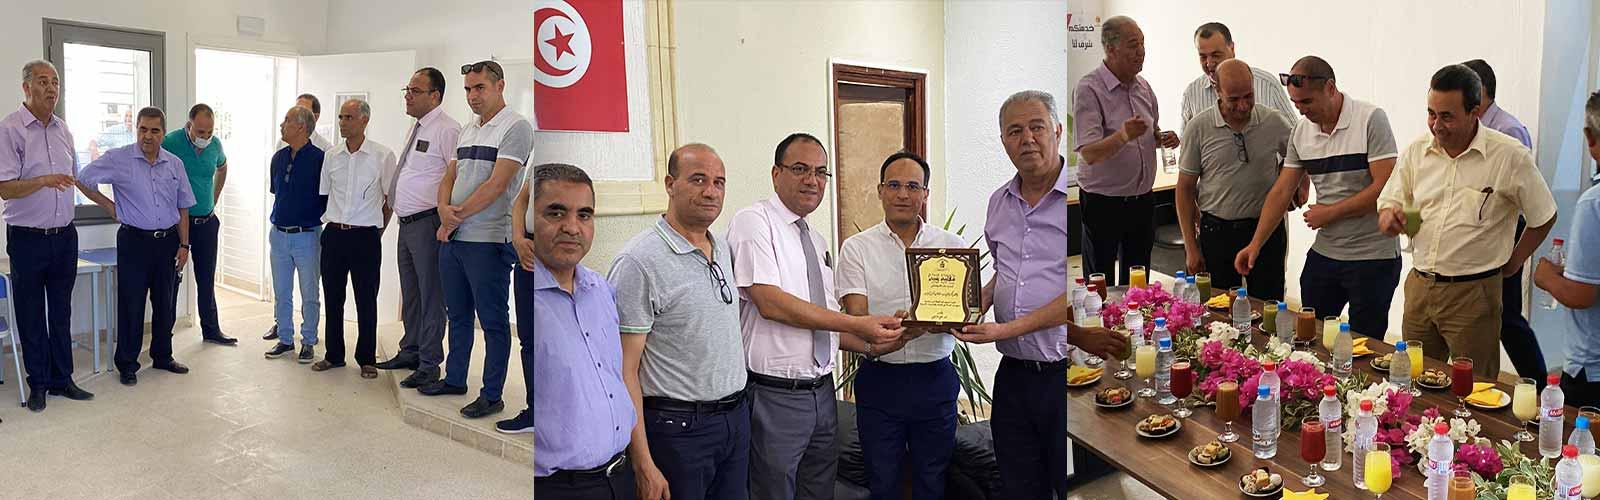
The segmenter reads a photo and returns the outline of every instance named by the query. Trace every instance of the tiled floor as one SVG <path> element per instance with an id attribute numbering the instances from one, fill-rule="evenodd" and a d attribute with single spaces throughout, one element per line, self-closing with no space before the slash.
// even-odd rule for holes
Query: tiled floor
<path id="1" fill-rule="evenodd" d="M 289 359 L 265 360 L 261 354 L 270 346 L 258 337 L 271 321 L 269 304 L 233 300 L 220 311 L 224 330 L 242 340 L 237 348 L 200 344 L 198 330 L 180 325 L 174 341 L 177 359 L 193 368 L 188 375 L 142 370 L 137 387 L 122 387 L 113 375 L 100 375 L 80 385 L 97 395 L 93 402 L 76 402 L 52 396 L 45 412 L 36 414 L 0 399 L 0 498 L 101 499 L 130 498 L 197 499 L 489 499 L 531 499 L 531 470 L 404 423 L 388 379 L 362 380 L 354 368 L 317 374 Z M 7 377 L 0 398 L 15 390 L 15 377 Z M 79 362 L 80 375 L 90 372 L 87 363 Z"/>
<path id="2" fill-rule="evenodd" d="M 1069 491 L 1066 500 L 1162 500 L 1164 497 L 1150 489 L 1132 477 L 1122 473 L 1115 473 Z"/>

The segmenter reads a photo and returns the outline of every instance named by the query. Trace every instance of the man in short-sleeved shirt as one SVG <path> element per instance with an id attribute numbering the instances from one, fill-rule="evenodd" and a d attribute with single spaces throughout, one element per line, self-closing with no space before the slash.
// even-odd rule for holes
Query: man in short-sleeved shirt
<path id="1" fill-rule="evenodd" d="M 1541 257 L 1533 273 L 1534 284 L 1547 292 L 1566 309 L 1570 321 L 1566 343 L 1567 359 L 1560 384 L 1570 406 L 1600 406 L 1600 334 L 1600 307 L 1595 307 L 1600 283 L 1600 224 L 1600 186 L 1594 186 L 1585 191 L 1576 202 L 1571 212 L 1574 218 L 1569 239 L 1565 243 L 1566 260 L 1562 265 Z M 1600 162 L 1600 92 L 1595 92 L 1588 98 L 1585 108 L 1585 124 L 1583 132 L 1590 157 Z"/>
<path id="2" fill-rule="evenodd" d="M 194 271 L 202 338 L 206 342 L 222 345 L 237 345 L 237 340 L 223 334 L 219 324 L 215 292 L 215 276 L 220 228 L 221 223 L 214 213 L 215 204 L 223 190 L 227 169 L 227 159 L 220 139 L 214 136 L 214 113 L 211 107 L 202 103 L 191 107 L 185 127 L 168 133 L 162 143 L 162 148 L 179 158 L 183 163 L 197 203 L 190 211 L 191 242 L 193 246 Z"/>
<path id="3" fill-rule="evenodd" d="M 1477 360 L 1473 371 L 1483 378 L 1499 375 L 1499 329 L 1484 330 L 1483 325 L 1500 325 L 1502 280 L 1520 268 L 1549 232 L 1555 220 L 1556 204 L 1529 151 L 1514 138 L 1482 126 L 1477 117 L 1482 113 L 1483 90 L 1478 76 L 1464 65 L 1445 66 L 1433 75 L 1427 102 L 1431 133 L 1413 141 L 1404 151 L 1394 174 L 1379 196 L 1380 228 L 1387 236 L 1406 232 L 1405 206 L 1418 208 L 1422 222 L 1412 237 L 1414 270 L 1406 277 L 1404 339 L 1424 341 L 1425 354 L 1439 360 L 1454 355 L 1468 355 Z M 1506 241 L 1514 233 L 1519 214 L 1534 224 L 1514 246 Z"/>
<path id="4" fill-rule="evenodd" d="M 1195 32 L 1194 40 L 1204 74 L 1192 81 L 1185 89 L 1182 100 L 1180 130 L 1186 130 L 1189 122 L 1215 105 L 1219 97 L 1216 69 L 1223 62 L 1235 58 L 1235 46 L 1231 31 L 1226 25 L 1216 22 L 1202 24 Z M 1260 68 L 1251 67 L 1251 81 L 1257 103 L 1279 113 L 1290 121 L 1297 115 L 1276 75 Z"/>

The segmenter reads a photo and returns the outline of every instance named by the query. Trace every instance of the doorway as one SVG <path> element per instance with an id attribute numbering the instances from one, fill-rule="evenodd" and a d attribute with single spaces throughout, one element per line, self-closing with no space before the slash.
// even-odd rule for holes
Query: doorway
<path id="1" fill-rule="evenodd" d="M 840 245 L 847 238 L 882 221 L 884 215 L 876 189 L 883 159 L 904 149 L 926 157 L 926 75 L 922 73 L 834 63 L 832 67 L 834 98 L 836 186 L 836 240 Z"/>

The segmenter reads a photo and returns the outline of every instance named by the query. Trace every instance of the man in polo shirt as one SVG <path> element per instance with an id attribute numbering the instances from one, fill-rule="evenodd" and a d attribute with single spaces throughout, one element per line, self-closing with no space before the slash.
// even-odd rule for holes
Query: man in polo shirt
<path id="1" fill-rule="evenodd" d="M 1480 125 L 1483 90 L 1476 73 L 1462 64 L 1452 64 L 1437 71 L 1431 79 L 1427 110 L 1431 135 L 1418 138 L 1404 150 L 1395 174 L 1378 199 L 1381 233 L 1394 237 L 1405 230 L 1404 206 L 1418 206 L 1423 221 L 1413 240 L 1414 268 L 1405 281 L 1404 340 L 1422 340 L 1426 355 L 1439 360 L 1462 354 L 1474 359 L 1474 373 L 1483 378 L 1499 376 L 1499 329 L 1484 330 L 1483 325 L 1500 325 L 1502 279 L 1517 272 L 1547 236 L 1556 219 L 1556 204 L 1529 151 L 1514 138 Z M 1533 224 L 1514 245 L 1507 243 L 1520 213 Z"/>
<path id="2" fill-rule="evenodd" d="M 833 499 L 838 446 L 836 438 L 837 416 L 831 365 L 839 344 L 833 332 L 842 332 L 873 343 L 893 342 L 903 334 L 899 318 L 880 316 L 851 316 L 841 313 L 833 289 L 833 262 L 822 234 L 811 228 L 806 218 L 820 206 L 830 176 L 826 153 L 820 141 L 808 134 L 795 132 L 780 142 L 775 151 L 771 175 L 775 196 L 739 211 L 731 222 L 727 239 L 732 252 L 734 282 L 743 301 L 740 305 L 741 328 L 750 382 L 746 392 L 751 401 L 750 497 L 758 499 Z"/>
<path id="3" fill-rule="evenodd" d="M 910 465 L 912 498 L 944 498 L 944 471 L 954 450 L 959 382 L 951 357 L 955 339 L 946 332 L 908 331 L 901 341 L 881 348 L 873 345 L 870 356 L 861 363 L 853 383 L 857 398 L 857 422 L 870 490 L 875 499 L 901 499 L 902 463 Z M 914 153 L 902 151 L 888 157 L 880 168 L 878 193 L 885 216 L 884 221 L 849 238 L 842 244 L 836 278 L 837 294 L 847 314 L 890 316 L 911 309 L 906 254 L 907 248 L 968 248 L 959 236 L 925 222 L 920 216 L 927 202 L 931 173 L 926 161 Z M 843 343 L 860 341 L 849 336 L 840 338 Z"/>
<path id="4" fill-rule="evenodd" d="M 118 295 L 117 299 L 118 337 L 114 359 L 122 384 L 130 386 L 137 384 L 138 359 L 143 339 L 146 300 L 151 305 L 151 331 L 149 352 L 153 368 L 180 374 L 187 373 L 190 369 L 172 358 L 171 335 L 175 319 L 177 271 L 186 265 L 189 257 L 189 208 L 196 204 L 182 161 L 160 147 L 165 131 L 165 115 L 159 108 L 147 107 L 137 112 L 137 143 L 109 151 L 80 171 L 81 189 L 86 193 L 103 184 L 112 185 L 115 202 L 104 205 L 122 225 L 117 234 Z"/>
<path id="5" fill-rule="evenodd" d="M 36 59 L 23 65 L 24 104 L 16 111 L 0 119 L 0 198 L 4 199 L 4 219 L 7 226 L 7 254 L 13 263 L 30 263 L 11 266 L 12 292 L 16 331 L 22 345 L 23 360 L 31 393 L 26 404 L 31 411 L 42 411 L 46 405 L 46 393 L 59 394 L 74 400 L 90 400 L 94 395 L 76 386 L 72 379 L 71 318 L 72 292 L 76 279 L 78 236 L 73 220 L 77 168 L 74 142 L 64 119 L 52 114 L 59 99 L 60 80 L 56 69 L 48 62 Z M 96 191 L 90 196 L 103 205 L 109 201 Z"/>
<path id="6" fill-rule="evenodd" d="M 1156 147 L 1177 148 L 1180 141 L 1175 133 L 1158 131 L 1159 107 L 1150 84 L 1141 77 L 1145 53 L 1142 31 L 1131 18 L 1115 15 L 1104 22 L 1101 33 L 1106 55 L 1104 63 L 1078 82 L 1074 107 L 1077 149 L 1084 161 L 1078 172 L 1083 241 L 1084 274 L 1104 273 L 1118 284 L 1127 285 L 1130 266 L 1149 266 L 1154 235 L 1152 190 L 1155 176 Z"/>
<path id="7" fill-rule="evenodd" d="M 227 161 L 221 141 L 214 136 L 214 112 L 208 104 L 200 103 L 191 107 L 185 127 L 167 133 L 161 147 L 182 161 L 197 202 L 190 210 L 190 225 L 193 260 L 202 338 L 206 342 L 222 345 L 237 345 L 237 339 L 224 335 L 219 324 L 215 291 L 215 278 L 220 220 L 214 213 L 215 204 L 220 198 L 226 181 Z"/>
<path id="8" fill-rule="evenodd" d="M 1228 59 L 1215 68 L 1218 98 L 1214 104 L 1187 122 L 1179 160 L 1180 172 L 1175 197 L 1179 225 L 1183 235 L 1188 271 L 1193 272 L 1210 271 L 1214 288 L 1225 290 L 1242 284 L 1242 277 L 1231 266 L 1232 258 L 1250 242 L 1256 229 L 1262 206 L 1279 172 L 1292 128 L 1289 118 L 1273 109 L 1255 103 L 1254 71 L 1241 59 Z M 1279 223 L 1263 247 L 1263 256 L 1249 277 L 1251 297 L 1273 300 L 1282 300 L 1284 285 L 1284 265 L 1287 248 L 1286 229 Z"/>
<path id="9" fill-rule="evenodd" d="M 1302 116 L 1292 132 L 1283 167 L 1262 209 L 1253 239 L 1234 259 L 1235 271 L 1249 276 L 1269 237 L 1280 225 L 1303 175 L 1309 175 L 1317 193 L 1316 203 L 1308 206 L 1303 215 L 1306 226 L 1318 232 L 1300 276 L 1301 302 L 1323 316 L 1339 315 L 1348 303 L 1352 331 L 1382 340 L 1388 326 L 1388 311 L 1401 268 L 1397 240 L 1377 232 L 1376 199 L 1392 172 L 1397 154 L 1394 138 L 1385 113 L 1374 105 L 1349 97 L 1338 90 L 1331 66 L 1317 56 L 1306 56 L 1296 63 L 1289 74 L 1279 76 Z"/>
<path id="10" fill-rule="evenodd" d="M 324 359 L 312 365 L 311 369 L 318 372 L 345 366 L 344 309 L 346 284 L 352 285 L 358 319 L 358 336 L 354 357 L 363 379 L 377 378 L 376 358 L 377 301 L 382 257 L 381 235 L 392 212 L 387 196 L 391 190 L 396 162 L 394 155 L 388 148 L 366 137 L 365 132 L 370 119 L 371 107 L 362 99 L 349 99 L 342 104 L 337 116 L 343 143 L 331 154 L 327 155 L 319 182 L 319 194 L 327 197 L 327 207 L 321 221 L 328 225 L 321 236 L 320 269 L 326 301 L 326 349 Z"/>
<path id="11" fill-rule="evenodd" d="M 701 143 L 680 147 L 669 156 L 665 185 L 669 198 L 667 212 L 653 226 L 631 239 L 617 256 L 608 278 L 616 290 L 623 351 L 623 375 L 640 419 L 633 429 L 629 455 L 638 478 L 641 499 L 655 500 L 669 497 L 676 500 L 741 500 L 748 497 L 750 427 L 749 406 L 743 395 L 746 381 L 738 302 L 726 276 L 734 267 L 727 241 L 712 236 L 709 229 L 721 212 L 727 179 L 723 162 L 713 149 Z"/>
<path id="12" fill-rule="evenodd" d="M 995 274 L 983 290 L 985 308 L 992 304 L 996 322 L 969 326 L 956 333 L 958 340 L 981 343 L 995 342 L 1003 358 L 995 374 L 992 421 L 996 457 L 1006 498 L 1045 499 L 1054 494 L 1065 499 L 1068 457 L 1066 400 L 1061 393 L 1066 381 L 1069 341 L 1086 345 L 1106 342 L 1104 333 L 1074 337 L 1068 337 L 1067 224 L 1067 186 L 1064 158 L 1058 153 L 1062 126 L 1051 94 L 1032 90 L 1015 93 L 1000 106 L 1000 139 L 1018 174 L 990 196 L 984 234 L 994 258 Z"/>
<path id="13" fill-rule="evenodd" d="M 1561 381 L 1567 404 L 1579 407 L 1600 405 L 1600 336 L 1594 335 L 1600 328 L 1600 308 L 1595 307 L 1600 286 L 1600 257 L 1594 253 L 1600 250 L 1600 186 L 1592 186 L 1580 195 L 1574 206 L 1570 240 L 1566 242 L 1567 259 L 1563 265 L 1541 257 L 1533 273 L 1534 285 L 1549 292 L 1553 298 L 1565 307 L 1575 329 L 1566 339 L 1567 358 Z M 1583 133 L 1590 157 L 1600 162 L 1600 91 L 1589 95 L 1585 108 Z"/>
<path id="14" fill-rule="evenodd" d="M 1195 31 L 1194 40 L 1203 74 L 1191 82 L 1183 92 L 1181 115 L 1183 130 L 1187 131 L 1187 124 L 1194 118 L 1216 105 L 1221 93 L 1218 71 L 1221 64 L 1236 57 L 1235 43 L 1229 28 L 1221 22 L 1209 22 L 1199 26 Z M 1251 67 L 1247 80 L 1257 102 L 1267 108 L 1278 112 L 1285 117 L 1292 117 L 1296 115 L 1287 94 L 1275 75 L 1262 69 Z"/>
<path id="15" fill-rule="evenodd" d="M 503 71 L 497 62 L 485 61 L 463 66 L 467 101 L 477 118 L 466 124 L 461 132 L 455 160 L 448 165 L 438 191 L 438 211 L 442 223 L 435 236 L 441 241 L 440 270 L 449 323 L 449 350 L 443 379 L 417 389 L 424 395 L 465 394 L 475 334 L 474 317 L 482 326 L 485 345 L 483 385 L 478 398 L 460 410 L 467 418 L 478 418 L 503 411 L 502 393 L 510 351 L 509 310 L 511 271 L 518 258 L 511 244 L 510 206 L 519 189 L 516 179 L 533 152 L 533 128 L 527 120 L 505 106 Z"/>
<path id="16" fill-rule="evenodd" d="M 325 151 L 309 141 L 314 132 L 315 122 L 310 110 L 297 106 L 287 111 L 280 128 L 283 141 L 288 145 L 277 151 L 271 159 L 269 188 L 274 197 L 270 221 L 273 225 L 269 240 L 278 342 L 264 355 L 271 360 L 294 353 L 294 293 L 297 276 L 301 302 L 302 325 L 301 334 L 302 347 L 296 359 L 303 365 L 314 361 L 319 313 L 320 238 L 322 218 L 328 200 L 319 191 Z"/>
<path id="17" fill-rule="evenodd" d="M 537 165 L 519 192 L 517 205 L 527 207 L 515 217 L 533 219 L 530 233 L 518 239 L 518 302 L 519 326 L 529 321 L 540 335 L 522 334 L 525 373 L 529 373 L 533 412 L 545 431 L 535 433 L 534 496 L 542 500 L 635 500 L 634 471 L 625 452 L 637 416 L 621 374 L 622 358 L 615 290 L 601 275 L 580 264 L 592 244 L 594 233 L 595 198 L 591 180 L 583 170 L 566 164 Z"/>
<path id="18" fill-rule="evenodd" d="M 404 331 L 398 353 L 392 358 L 376 365 L 380 369 L 411 369 L 416 370 L 400 382 L 401 387 L 414 388 L 438 381 L 440 365 L 444 358 L 445 306 L 439 278 L 438 254 L 440 243 L 436 237 L 440 222 L 437 215 L 438 187 L 447 162 L 454 159 L 461 125 L 447 113 L 441 104 L 445 91 L 445 81 L 441 71 L 426 66 L 413 74 L 405 91 L 406 113 L 416 120 L 400 154 L 396 179 L 391 187 L 390 198 L 393 210 L 399 221 L 396 256 L 399 269 Z"/>
<path id="19" fill-rule="evenodd" d="M 1522 269 L 1502 280 L 1501 342 L 1518 375 L 1536 380 L 1541 388 L 1545 382 L 1544 375 L 1548 373 L 1541 347 L 1528 321 L 1522 312 Z M 1478 75 L 1484 91 L 1484 111 L 1480 119 L 1482 126 L 1495 130 L 1515 138 L 1525 147 L 1532 149 L 1532 138 L 1527 129 L 1515 116 L 1498 106 L 1496 99 L 1497 79 L 1491 67 L 1480 58 L 1462 63 Z M 1526 226 L 1526 219 L 1519 216 L 1512 244 L 1521 238 Z"/>

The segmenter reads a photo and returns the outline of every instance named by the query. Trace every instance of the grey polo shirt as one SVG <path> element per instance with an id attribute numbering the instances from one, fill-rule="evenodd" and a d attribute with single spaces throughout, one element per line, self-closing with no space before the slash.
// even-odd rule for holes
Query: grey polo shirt
<path id="1" fill-rule="evenodd" d="M 1183 173 L 1198 176 L 1198 204 L 1201 211 L 1228 220 L 1253 219 L 1259 217 L 1266 197 L 1277 177 L 1285 154 L 1292 125 L 1288 119 L 1273 109 L 1258 104 L 1252 109 L 1249 121 L 1241 133 L 1228 126 L 1218 109 L 1214 106 L 1206 109 L 1186 123 L 1180 153 L 1179 170 Z"/>
<path id="2" fill-rule="evenodd" d="M 747 379 L 742 335 L 738 292 L 733 283 L 733 258 L 726 241 L 712 237 L 714 260 L 719 274 L 727 284 L 727 303 L 719 291 L 722 285 L 716 278 L 704 253 L 679 234 L 661 217 L 655 225 L 632 238 L 616 258 L 608 278 L 617 291 L 616 298 L 622 334 L 648 334 L 641 364 L 641 388 L 644 396 L 670 398 L 685 401 L 712 401 L 724 398 L 742 389 Z"/>
<path id="3" fill-rule="evenodd" d="M 464 125 L 458 137 L 456 156 L 456 173 L 450 199 L 450 204 L 459 206 L 491 176 L 497 159 L 510 159 L 520 166 L 504 191 L 499 193 L 489 206 L 463 220 L 451 240 L 470 242 L 503 243 L 509 242 L 511 225 L 510 214 L 511 202 L 521 187 L 522 169 L 531 157 L 533 150 L 533 129 L 528 121 L 508 107 L 501 110 L 489 122 L 480 124 L 478 117 Z"/>

